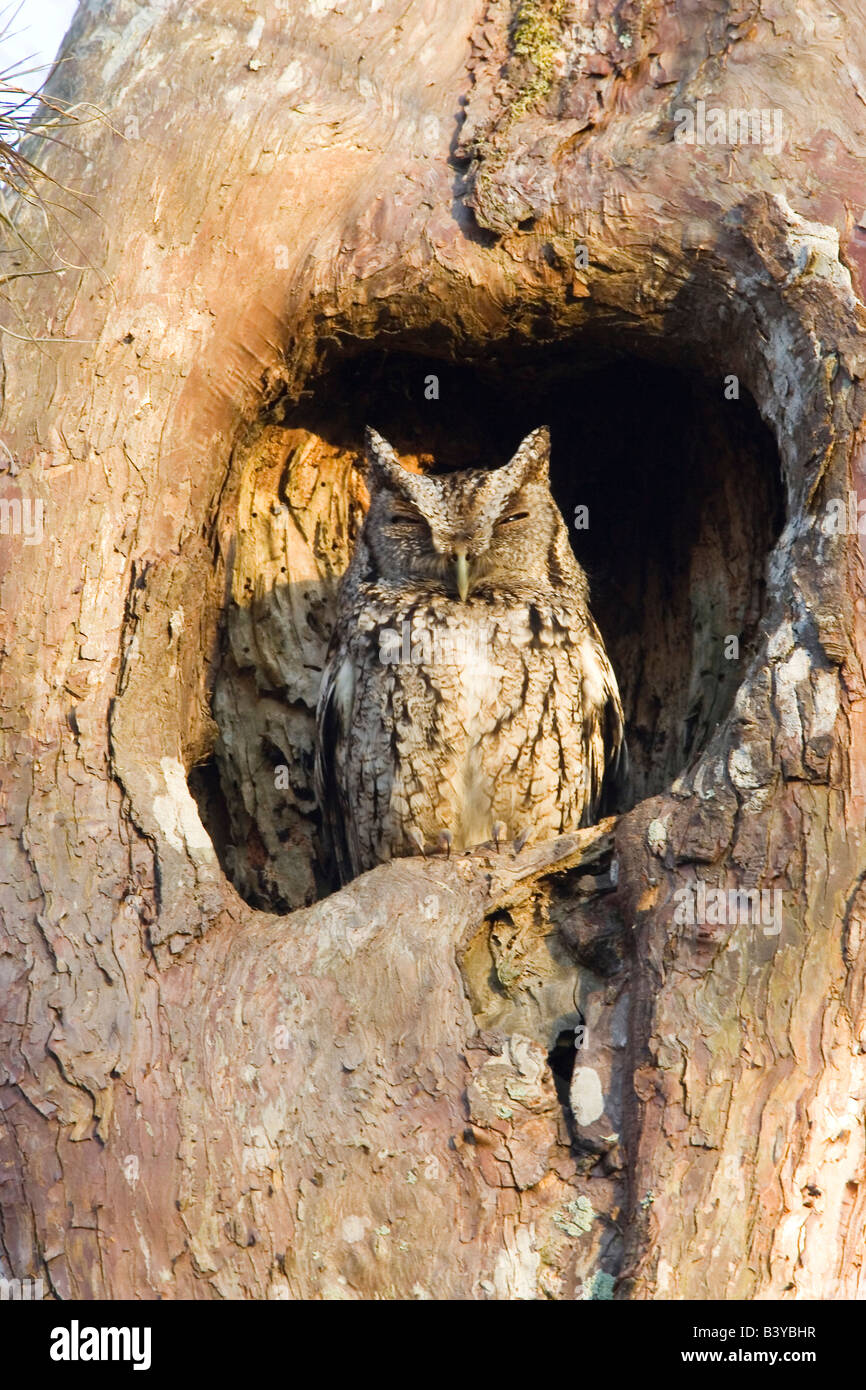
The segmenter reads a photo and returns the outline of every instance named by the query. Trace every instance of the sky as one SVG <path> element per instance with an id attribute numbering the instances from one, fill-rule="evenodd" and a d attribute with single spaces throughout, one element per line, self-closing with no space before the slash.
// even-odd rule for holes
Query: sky
<path id="1" fill-rule="evenodd" d="M 16 79 L 16 85 L 38 87 L 47 76 L 53 59 L 77 7 L 77 0 L 5 0 L 0 0 L 0 29 L 8 24 L 8 32 L 0 41 L 0 71 L 6 71 L 12 66 L 38 70 Z"/>

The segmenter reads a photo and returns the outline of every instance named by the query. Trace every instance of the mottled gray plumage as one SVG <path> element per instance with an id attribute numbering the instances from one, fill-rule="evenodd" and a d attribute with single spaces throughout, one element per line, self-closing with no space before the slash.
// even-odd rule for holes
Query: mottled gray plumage
<path id="1" fill-rule="evenodd" d="M 372 430 L 366 431 L 371 505 L 340 591 L 336 623 L 323 676 L 318 708 L 317 791 L 342 882 L 392 857 L 442 850 L 462 851 L 494 839 L 553 836 L 593 822 L 597 814 L 605 768 L 624 757 L 623 714 L 615 676 L 589 610 L 587 578 L 575 558 L 548 483 L 549 434 L 546 428 L 530 433 L 506 467 L 426 477 L 405 470 L 388 444 Z"/>

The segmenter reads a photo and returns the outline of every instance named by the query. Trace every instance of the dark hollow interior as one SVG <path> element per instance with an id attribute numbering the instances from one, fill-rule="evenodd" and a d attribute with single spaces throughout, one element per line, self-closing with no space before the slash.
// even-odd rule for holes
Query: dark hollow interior
<path id="1" fill-rule="evenodd" d="M 576 372 L 566 352 L 545 359 L 470 368 L 407 355 L 371 354 L 341 364 L 321 391 L 320 400 L 339 403 L 339 430 L 352 429 L 346 447 L 357 447 L 364 424 L 372 424 L 403 455 L 413 455 L 436 470 L 504 465 L 527 432 L 545 423 L 551 427 L 551 482 L 577 557 L 589 576 L 592 608 L 617 673 L 626 714 L 631 768 L 630 803 L 662 791 L 699 753 L 728 711 L 752 650 L 763 605 L 766 560 L 782 526 L 782 494 L 776 445 L 749 395 L 725 400 L 723 374 L 715 380 L 629 356 Z M 329 434 L 328 427 L 312 409 L 307 428 Z M 424 396 L 430 375 L 438 377 L 438 400 Z M 575 526 L 576 507 L 588 508 L 588 527 Z"/>
<path id="2" fill-rule="evenodd" d="M 345 356 L 317 381 L 300 404 L 281 412 L 287 430 L 305 429 L 346 454 L 360 456 L 364 425 L 372 424 L 404 456 L 438 472 L 467 467 L 497 467 L 507 462 L 526 433 L 544 423 L 552 428 L 551 481 L 577 557 L 589 576 L 592 608 L 617 674 L 625 709 L 631 773 L 618 810 L 665 789 L 697 757 L 729 710 L 753 649 L 764 600 L 766 562 L 784 520 L 776 444 L 747 392 L 726 400 L 723 374 L 714 379 L 638 357 L 573 352 L 563 347 L 512 359 L 465 364 L 376 349 Z M 218 793 L 202 784 L 194 788 L 219 852 L 225 849 L 226 833 L 213 809 Z M 588 527 L 574 526 L 577 507 L 588 508 Z M 429 377 L 437 377 L 439 398 L 430 398 Z"/>

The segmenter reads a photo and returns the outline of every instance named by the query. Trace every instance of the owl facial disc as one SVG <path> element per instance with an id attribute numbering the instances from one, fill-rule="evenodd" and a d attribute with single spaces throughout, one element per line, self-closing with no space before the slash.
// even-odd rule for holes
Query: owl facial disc
<path id="1" fill-rule="evenodd" d="M 365 437 L 371 502 L 365 529 L 374 568 L 384 579 L 405 581 L 409 577 L 443 587 L 449 595 L 464 604 L 481 585 L 506 587 L 530 572 L 537 552 L 546 552 L 561 521 L 550 496 L 549 477 L 550 435 L 545 426 L 527 435 L 507 465 L 494 469 L 477 468 L 448 474 L 423 475 L 405 468 L 390 444 L 369 426 Z M 535 517 L 541 518 L 542 527 L 532 525 Z"/>

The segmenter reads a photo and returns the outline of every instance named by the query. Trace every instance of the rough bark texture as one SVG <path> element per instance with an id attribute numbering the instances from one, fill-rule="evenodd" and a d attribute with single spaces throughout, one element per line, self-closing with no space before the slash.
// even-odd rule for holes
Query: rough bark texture
<path id="1" fill-rule="evenodd" d="M 58 249 L 74 267 L 21 286 L 21 307 L 39 344 L 3 338 L 3 440 L 20 468 L 2 494 L 45 499 L 44 544 L 0 534 L 2 637 L 0 1246 L 5 1273 L 46 1277 L 58 1297 L 839 1297 L 864 1295 L 866 628 L 861 534 L 826 532 L 827 503 L 864 493 L 864 33 L 861 12 L 812 3 L 784 9 L 446 0 L 374 5 L 83 2 L 55 89 L 109 111 L 47 162 L 94 203 Z M 563 508 L 589 500 L 597 614 L 624 686 L 636 767 L 632 808 L 589 832 L 512 855 L 386 865 L 326 899 L 308 778 L 309 718 L 334 590 L 365 495 L 354 464 L 370 410 L 407 458 L 461 463 L 480 448 L 500 463 L 518 425 L 553 422 Z M 676 143 L 676 111 L 708 106 L 781 111 L 781 147 Z M 697 883 L 782 891 L 782 925 L 680 922 L 674 893 Z M 438 370 L 454 394 L 425 403 L 423 377 Z M 277 795 L 273 768 L 286 764 L 290 788 Z"/>

